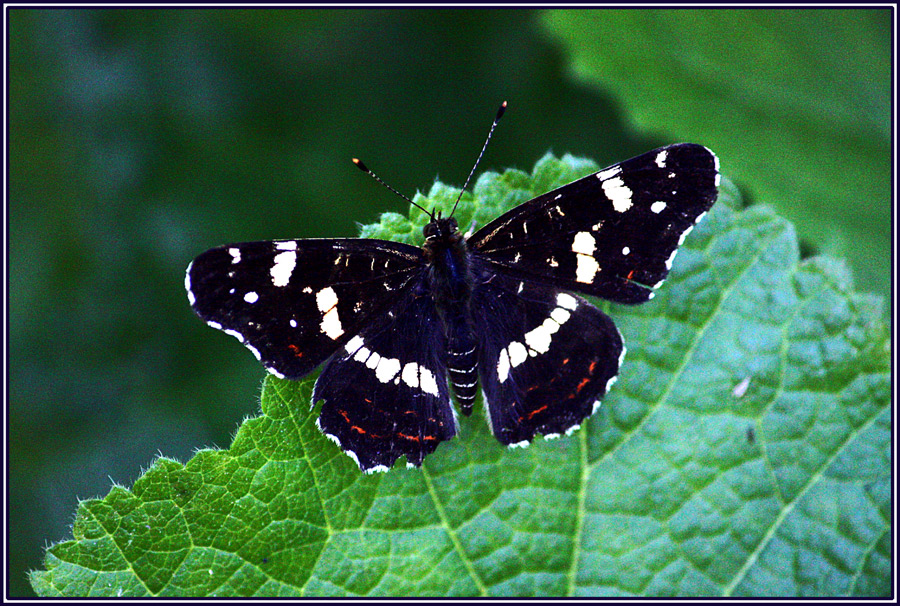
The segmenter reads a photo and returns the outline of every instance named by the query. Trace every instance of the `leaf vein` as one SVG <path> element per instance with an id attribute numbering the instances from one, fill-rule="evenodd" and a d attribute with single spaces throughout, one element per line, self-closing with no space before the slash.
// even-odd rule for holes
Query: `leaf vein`
<path id="1" fill-rule="evenodd" d="M 722 596 L 730 596 L 736 587 L 744 578 L 759 556 L 775 535 L 777 530 L 792 511 L 796 505 L 811 488 L 824 478 L 824 472 L 855 439 L 859 435 L 869 428 L 878 418 L 882 412 L 879 408 L 863 425 L 849 432 L 845 440 L 836 448 L 834 453 L 812 474 L 807 482 L 797 493 L 795 497 L 782 508 L 757 546 L 749 556 L 733 580 L 725 589 Z"/>

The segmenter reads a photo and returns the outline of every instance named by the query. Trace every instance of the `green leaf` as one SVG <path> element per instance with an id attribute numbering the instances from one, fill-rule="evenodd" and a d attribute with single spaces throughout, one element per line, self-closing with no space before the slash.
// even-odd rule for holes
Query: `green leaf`
<path id="1" fill-rule="evenodd" d="M 686 241 L 669 279 L 653 301 L 639 307 L 607 306 L 630 347 L 618 382 L 596 415 L 571 437 L 536 441 L 527 449 L 505 449 L 491 436 L 481 413 L 461 419 L 461 434 L 427 457 L 422 470 L 397 467 L 386 474 L 362 475 L 354 462 L 318 432 L 309 402 L 313 379 L 296 382 L 265 378 L 261 415 L 243 422 L 229 450 L 202 450 L 184 465 L 161 456 L 130 490 L 116 485 L 105 498 L 80 502 L 71 539 L 48 548 L 44 570 L 32 572 L 31 583 L 40 596 L 238 596 L 409 595 L 450 596 L 753 595 L 890 595 L 890 435 L 888 334 L 876 298 L 855 294 L 845 266 L 821 257 L 800 262 L 793 228 L 764 206 L 741 210 L 735 187 L 725 181 L 719 203 Z M 483 175 L 457 212 L 461 225 L 484 222 L 518 203 L 598 168 L 588 161 L 546 156 L 531 175 L 517 170 Z M 418 242 L 425 217 L 414 208 L 411 222 L 388 214 L 362 234 Z M 458 190 L 437 183 L 418 203 L 448 210 Z"/>
<path id="2" fill-rule="evenodd" d="M 654 133 L 706 145 L 720 155 L 723 171 L 748 188 L 753 198 L 775 204 L 781 214 L 798 224 L 802 238 L 824 253 L 848 257 L 864 289 L 890 294 L 891 132 L 891 11 L 863 10 L 651 10 L 549 11 L 543 14 L 545 28 L 567 51 L 572 72 L 579 80 L 613 94 L 641 132 Z"/>

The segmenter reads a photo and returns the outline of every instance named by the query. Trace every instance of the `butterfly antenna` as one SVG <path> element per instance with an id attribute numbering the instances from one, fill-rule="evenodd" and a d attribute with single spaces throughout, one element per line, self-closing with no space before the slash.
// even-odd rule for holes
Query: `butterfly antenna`
<path id="1" fill-rule="evenodd" d="M 421 210 L 434 220 L 434 216 L 433 212 L 430 212 L 407 197 L 386 183 L 373 172 L 364 165 L 362 161 L 356 158 L 352 158 L 352 162 L 361 170 L 373 178 L 379 183 L 414 206 Z"/>
<path id="2" fill-rule="evenodd" d="M 454 213 L 463 193 L 466 189 L 470 180 L 478 165 L 491 138 L 492 134 L 500 119 L 503 115 L 507 106 L 507 102 L 505 100 L 500 106 L 481 151 L 464 184 L 461 190 L 457 200 L 450 214 L 451 217 Z"/>

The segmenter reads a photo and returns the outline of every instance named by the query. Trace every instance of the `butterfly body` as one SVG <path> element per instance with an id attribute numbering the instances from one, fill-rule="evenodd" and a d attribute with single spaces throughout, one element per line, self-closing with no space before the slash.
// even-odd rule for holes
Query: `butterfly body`
<path id="1" fill-rule="evenodd" d="M 325 363 L 313 392 L 313 402 L 323 402 L 317 425 L 366 471 L 387 471 L 401 455 L 413 467 L 459 431 L 450 392 L 464 415 L 469 415 L 480 390 L 491 430 L 502 445 L 526 445 L 537 433 L 549 437 L 570 433 L 592 414 L 614 381 L 626 349 L 613 320 L 575 292 L 633 305 L 649 300 L 668 273 L 678 246 L 715 200 L 719 165 L 711 151 L 699 145 L 679 144 L 645 153 L 530 200 L 495 219 L 466 239 L 452 217 L 435 217 L 424 227 L 422 248 L 388 241 L 359 239 L 291 240 L 237 244 L 212 249 L 197 257 L 187 270 L 186 285 L 193 309 L 210 325 L 240 339 L 275 376 L 298 379 Z"/>
<path id="2" fill-rule="evenodd" d="M 471 298 L 475 280 L 472 264 L 472 257 L 464 238 L 459 232 L 457 222 L 452 217 L 435 219 L 423 228 L 425 239 L 423 253 L 428 266 L 425 296 L 432 297 L 447 342 L 446 363 L 451 386 L 460 405 L 460 411 L 466 416 L 470 415 L 477 392 L 477 342 L 471 307 Z"/>

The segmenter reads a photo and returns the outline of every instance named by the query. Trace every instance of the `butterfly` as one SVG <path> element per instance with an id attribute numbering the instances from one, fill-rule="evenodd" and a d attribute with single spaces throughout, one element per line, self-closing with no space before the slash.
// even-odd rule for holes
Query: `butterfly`
<path id="1" fill-rule="evenodd" d="M 595 411 L 616 378 L 627 348 L 613 321 L 581 295 L 598 297 L 620 304 L 638 304 L 649 300 L 668 274 L 679 246 L 716 200 L 719 181 L 718 160 L 710 150 L 697 144 L 674 144 L 626 160 L 523 203 L 465 237 L 452 215 L 430 212 L 422 247 L 373 239 L 303 239 L 249 242 L 216 247 L 201 254 L 188 266 L 185 283 L 191 307 L 207 324 L 238 339 L 277 378 L 299 379 L 324 364 L 313 391 L 312 403 L 323 402 L 316 425 L 367 472 L 386 471 L 403 455 L 408 466 L 420 466 L 425 456 L 459 432 L 451 391 L 463 415 L 470 415 L 480 386 L 491 432 L 505 446 L 527 445 L 538 433 L 548 438 L 570 433 Z M 495 118 L 491 134 L 504 110 L 505 102 Z"/>

